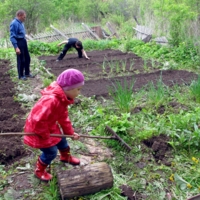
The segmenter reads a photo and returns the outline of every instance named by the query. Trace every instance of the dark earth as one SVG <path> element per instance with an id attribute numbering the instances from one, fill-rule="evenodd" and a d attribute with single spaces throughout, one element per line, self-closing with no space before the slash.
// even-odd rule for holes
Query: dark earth
<path id="1" fill-rule="evenodd" d="M 96 100 L 101 100 L 101 98 L 109 98 L 109 90 L 116 81 L 123 83 L 125 79 L 130 84 L 135 81 L 133 92 L 144 87 L 144 86 L 150 82 L 156 83 L 158 80 L 162 79 L 163 83 L 169 86 L 176 84 L 181 85 L 186 84 L 190 84 L 192 80 L 196 79 L 197 75 L 191 72 L 180 70 L 159 70 L 162 66 L 158 63 L 150 61 L 146 62 L 136 55 L 132 53 L 124 53 L 120 51 L 112 50 L 105 50 L 101 51 L 97 51 L 87 52 L 90 61 L 84 58 L 80 59 L 78 58 L 76 53 L 71 54 L 67 54 L 63 60 L 59 62 L 55 61 L 58 56 L 43 56 L 39 57 L 39 60 L 44 61 L 46 69 L 56 76 L 60 74 L 63 71 L 69 68 L 75 68 L 83 72 L 86 78 L 85 85 L 82 90 L 82 95 L 88 97 L 95 96 Z M 22 132 L 25 121 L 25 114 L 29 111 L 22 107 L 15 99 L 15 85 L 11 80 L 8 72 L 9 70 L 9 61 L 5 60 L 0 60 L 0 88 L 1 86 L 0 95 L 0 133 Z M 0 145 L 0 165 L 4 165 L 9 166 L 29 154 L 29 151 L 24 147 L 21 136 L 1 136 Z M 164 160 L 166 154 L 170 154 L 170 148 L 167 142 L 168 138 L 162 134 L 160 137 L 155 137 L 143 142 L 147 147 L 151 148 L 153 156 L 157 162 L 161 162 L 169 166 L 169 163 Z M 136 199 L 143 199 L 139 194 L 134 197 L 134 191 L 128 186 L 121 186 L 123 196 L 127 196 L 129 200 Z M 171 102 L 172 106 L 177 106 L 176 102 Z M 159 108 L 162 114 L 162 108 Z"/>

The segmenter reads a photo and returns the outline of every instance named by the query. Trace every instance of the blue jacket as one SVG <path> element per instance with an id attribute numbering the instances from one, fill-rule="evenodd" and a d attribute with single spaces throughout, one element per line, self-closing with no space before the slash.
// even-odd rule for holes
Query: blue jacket
<path id="1" fill-rule="evenodd" d="M 15 48 L 19 47 L 17 45 L 17 39 L 20 39 L 25 38 L 25 34 L 26 34 L 25 30 L 24 25 L 21 21 L 16 18 L 11 22 L 10 27 L 10 40 L 12 43 L 14 48 Z"/>

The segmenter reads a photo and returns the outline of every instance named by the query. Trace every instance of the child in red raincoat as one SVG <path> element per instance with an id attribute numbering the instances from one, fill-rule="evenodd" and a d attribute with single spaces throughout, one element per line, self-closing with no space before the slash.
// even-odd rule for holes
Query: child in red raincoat
<path id="1" fill-rule="evenodd" d="M 79 138 L 79 134 L 75 133 L 69 118 L 68 115 L 68 105 L 73 104 L 75 99 L 80 93 L 81 89 L 84 84 L 84 78 L 83 74 L 79 71 L 75 69 L 68 69 L 63 72 L 58 76 L 56 81 L 53 82 L 46 88 L 41 92 L 42 96 L 34 106 L 26 120 L 25 127 L 24 131 L 28 133 L 35 133 L 37 136 L 32 136 L 28 135 L 24 136 L 24 143 L 34 148 L 39 148 L 42 153 L 39 157 L 36 164 L 36 168 L 34 174 L 40 179 L 44 181 L 48 181 L 52 179 L 52 175 L 46 171 L 47 166 L 55 159 L 57 155 L 57 151 L 61 152 L 60 153 L 60 160 L 74 165 L 80 165 L 80 160 L 70 155 L 70 148 L 65 137 L 50 137 L 50 134 L 62 134 L 60 127 L 61 127 L 64 134 L 69 135 L 74 135 L 73 139 L 78 140 Z"/>

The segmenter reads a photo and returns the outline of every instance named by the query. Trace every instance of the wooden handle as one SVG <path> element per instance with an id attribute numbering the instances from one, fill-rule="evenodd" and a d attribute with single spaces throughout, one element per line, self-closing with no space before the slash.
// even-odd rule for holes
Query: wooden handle
<path id="1" fill-rule="evenodd" d="M 37 134 L 33 133 L 26 133 L 18 132 L 15 132 L 11 133 L 0 133 L 0 136 L 12 136 L 25 135 L 38 136 Z M 79 134 L 80 137 L 88 138 L 92 138 L 105 139 L 116 139 L 116 137 L 112 136 L 111 137 L 99 136 L 92 136 Z M 51 137 L 59 137 L 63 138 L 62 137 L 72 138 L 75 136 L 71 135 L 55 134 L 50 134 Z"/>

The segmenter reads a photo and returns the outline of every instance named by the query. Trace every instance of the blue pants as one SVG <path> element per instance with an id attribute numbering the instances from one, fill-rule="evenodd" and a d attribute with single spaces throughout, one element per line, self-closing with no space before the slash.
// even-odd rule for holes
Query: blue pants
<path id="1" fill-rule="evenodd" d="M 17 55 L 17 61 L 18 77 L 20 78 L 24 76 L 25 75 L 29 75 L 30 73 L 30 57 L 29 53 L 26 39 L 19 39 L 18 38 L 17 43 L 19 50 L 20 48 L 21 54 Z"/>
<path id="2" fill-rule="evenodd" d="M 68 144 L 66 138 L 62 138 L 62 139 L 57 145 L 47 148 L 43 148 L 39 149 L 43 152 L 42 153 L 40 157 L 41 161 L 44 162 L 44 163 L 49 165 L 52 161 L 52 160 L 56 158 L 58 150 L 62 150 L 67 148 L 68 146 Z"/>

